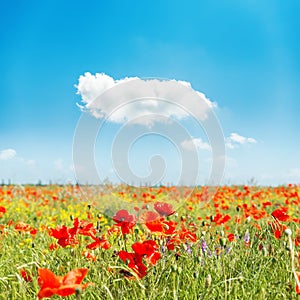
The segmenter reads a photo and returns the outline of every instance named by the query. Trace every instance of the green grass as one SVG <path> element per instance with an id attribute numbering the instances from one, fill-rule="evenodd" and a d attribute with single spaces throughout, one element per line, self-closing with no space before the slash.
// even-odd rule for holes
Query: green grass
<path id="1" fill-rule="evenodd" d="M 40 230 L 34 239 L 29 233 L 18 232 L 11 226 L 6 225 L 9 220 L 16 222 L 23 220 L 35 228 L 48 223 L 47 214 L 57 218 L 56 225 L 72 226 L 72 221 L 64 219 L 56 213 L 64 206 L 67 214 L 70 202 L 59 204 L 55 202 L 47 207 L 42 207 L 43 214 L 36 218 L 36 211 L 41 208 L 35 204 L 28 210 L 15 211 L 16 206 L 23 208 L 23 204 L 15 204 L 13 196 L 9 201 L 3 198 L 1 204 L 7 207 L 7 211 L 0 220 L 0 224 L 5 224 L 5 229 L 0 238 L 0 299 L 20 299 L 27 300 L 36 299 L 39 288 L 37 280 L 37 268 L 48 268 L 58 275 L 63 275 L 75 268 L 88 268 L 89 272 L 83 282 L 93 282 L 94 286 L 87 287 L 82 293 L 81 299 L 145 299 L 149 300 L 168 299 L 278 299 L 298 299 L 295 290 L 295 279 L 292 272 L 291 259 L 291 252 L 288 246 L 288 236 L 283 234 L 280 239 L 276 239 L 268 223 L 272 219 L 250 220 L 242 220 L 241 224 L 230 223 L 229 229 L 207 221 L 208 225 L 203 226 L 201 221 L 197 221 L 198 216 L 204 218 L 212 213 L 215 208 L 189 211 L 183 207 L 176 215 L 168 218 L 179 222 L 183 215 L 188 216 L 187 224 L 194 221 L 197 225 L 197 241 L 188 245 L 184 242 L 171 252 L 165 248 L 165 239 L 147 232 L 141 224 L 137 224 L 132 234 L 127 235 L 126 241 L 119 235 L 111 235 L 108 239 L 112 246 L 109 250 L 97 249 L 93 251 L 97 258 L 96 262 L 86 260 L 82 255 L 89 238 L 80 235 L 80 246 L 60 248 L 53 251 L 49 251 L 49 245 L 57 240 L 48 235 L 46 230 Z M 149 266 L 147 276 L 141 279 L 128 279 L 118 271 L 122 269 L 130 270 L 119 258 L 117 254 L 118 250 L 126 250 L 131 251 L 131 245 L 135 242 L 140 241 L 146 237 L 156 240 L 160 247 L 161 257 L 156 266 Z M 20 274 L 20 269 L 24 269 L 31 274 L 33 282 L 25 282 Z M 233 242 L 229 242 L 225 237 L 230 231 L 239 237 Z M 233 205 L 226 213 L 233 217 L 238 214 Z M 101 233 L 105 233 L 106 227 L 113 223 L 109 218 L 101 228 Z M 297 226 L 294 222 L 284 223 L 289 226 L 295 235 Z M 250 246 L 245 245 L 244 237 L 246 233 L 250 233 Z M 202 243 L 204 239 L 208 247 L 206 254 L 202 250 Z M 94 217 L 99 213 L 96 208 L 92 212 Z M 76 299 L 75 294 L 65 299 Z M 256 229 L 255 224 L 260 224 L 261 230 Z M 96 217 L 90 221 L 96 225 Z M 62 299 L 58 295 L 51 299 Z M 85 202 L 82 209 L 86 209 Z M 70 216 L 75 212 L 70 211 Z"/>

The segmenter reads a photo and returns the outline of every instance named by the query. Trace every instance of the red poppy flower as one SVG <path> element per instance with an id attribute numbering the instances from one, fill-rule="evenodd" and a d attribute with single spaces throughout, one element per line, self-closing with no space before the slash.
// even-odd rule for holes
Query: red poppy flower
<path id="1" fill-rule="evenodd" d="M 49 246 L 49 250 L 52 251 L 58 248 L 59 246 L 57 244 L 51 243 Z"/>
<path id="2" fill-rule="evenodd" d="M 41 299 L 51 297 L 52 295 L 67 296 L 75 293 L 76 289 L 84 290 L 88 286 L 93 284 L 91 283 L 81 284 L 88 271 L 88 269 L 81 268 L 83 269 L 76 269 L 71 271 L 64 276 L 57 276 L 51 271 L 47 269 L 38 269 L 38 273 L 39 275 L 38 279 L 38 283 L 40 287 L 40 290 L 38 294 L 38 298 Z"/>
<path id="3" fill-rule="evenodd" d="M 94 241 L 94 242 L 90 243 L 92 244 L 87 245 L 87 248 L 91 250 L 97 249 L 98 248 L 102 248 L 106 250 L 110 248 L 111 247 L 109 243 L 106 239 L 102 238 L 92 237 Z"/>
<path id="4" fill-rule="evenodd" d="M 73 246 L 79 243 L 76 237 L 77 229 L 75 228 L 69 228 L 64 225 L 65 226 L 59 226 L 55 229 L 51 228 L 50 229 L 49 235 L 57 239 L 58 239 L 58 244 L 62 246 L 63 248 L 69 245 Z"/>
<path id="5" fill-rule="evenodd" d="M 155 241 L 151 240 L 147 240 L 142 243 L 134 243 L 132 246 L 132 248 L 136 254 L 140 255 L 146 259 L 146 261 L 152 265 L 156 265 L 157 262 L 160 258 L 160 253 L 154 250 L 156 250 L 159 248 Z"/>
<path id="6" fill-rule="evenodd" d="M 21 275 L 24 280 L 24 281 L 28 282 L 32 282 L 32 277 L 30 275 L 26 270 L 22 269 L 21 268 L 20 273 Z"/>
<path id="7" fill-rule="evenodd" d="M 226 223 L 227 222 L 232 218 L 228 215 L 223 216 L 221 213 L 217 213 L 215 217 L 213 218 L 213 222 L 217 225 L 221 225 Z"/>
<path id="8" fill-rule="evenodd" d="M 97 259 L 95 255 L 92 253 L 88 251 L 84 251 L 83 253 L 82 251 L 82 256 L 83 256 L 88 260 L 95 262 L 96 262 Z"/>
<path id="9" fill-rule="evenodd" d="M 94 237 L 96 234 L 96 229 L 93 224 L 89 222 L 84 220 L 80 220 L 77 218 L 75 218 L 74 223 L 74 230 L 75 228 L 78 234 L 87 236 Z"/>
<path id="10" fill-rule="evenodd" d="M 287 211 L 288 209 L 284 207 L 277 209 L 274 211 L 273 211 L 271 215 L 276 219 L 280 221 L 283 221 L 284 222 L 289 220 L 290 218 L 290 217 L 287 213 Z"/>
<path id="11" fill-rule="evenodd" d="M 155 213 L 156 212 L 148 211 L 150 212 L 145 212 L 141 215 L 140 219 L 142 223 L 144 223 L 147 228 L 152 232 L 159 232 L 166 235 L 173 234 L 177 225 L 177 223 L 172 221 L 165 221 L 163 217 L 162 219 L 159 214 Z"/>
<path id="12" fill-rule="evenodd" d="M 0 206 L 0 213 L 6 213 L 6 208 L 2 206 Z"/>
<path id="13" fill-rule="evenodd" d="M 182 228 L 179 232 L 179 237 L 181 241 L 191 240 L 189 241 L 194 242 L 198 241 L 197 240 L 197 238 L 196 234 L 191 232 L 191 231 L 184 228 Z"/>
<path id="14" fill-rule="evenodd" d="M 130 253 L 122 250 L 117 254 L 124 263 L 128 263 L 128 267 L 132 269 L 137 275 L 140 278 L 142 278 L 147 275 L 147 267 L 143 264 L 142 257 L 142 256 L 136 253 Z M 128 274 L 127 275 L 128 277 L 132 277 Z"/>
<path id="15" fill-rule="evenodd" d="M 296 284 L 296 293 L 299 294 L 300 294 L 300 285 L 297 284 L 297 281 Z M 296 272 L 297 278 L 298 276 L 298 281 L 300 281 L 300 272 Z"/>
<path id="16" fill-rule="evenodd" d="M 23 231 L 24 232 L 29 232 L 34 229 L 28 224 L 23 222 L 18 222 L 15 226 L 15 230 L 19 231 L 19 232 Z"/>
<path id="17" fill-rule="evenodd" d="M 294 242 L 296 247 L 300 246 L 300 231 L 298 228 L 296 231 Z"/>
<path id="18" fill-rule="evenodd" d="M 169 216 L 175 213 L 175 212 L 172 205 L 168 203 L 162 202 L 158 202 L 154 203 L 154 209 L 162 216 Z"/>
<path id="19" fill-rule="evenodd" d="M 235 240 L 235 238 L 234 234 L 230 233 L 232 234 L 228 234 L 227 237 L 230 242 L 231 242 Z"/>
<path id="20" fill-rule="evenodd" d="M 36 229 L 32 229 L 30 232 L 31 235 L 35 236 L 37 234 L 38 230 Z"/>
<path id="21" fill-rule="evenodd" d="M 278 221 L 271 223 L 271 227 L 273 231 L 274 235 L 276 239 L 280 239 L 284 231 L 287 227 L 286 225 L 282 224 Z"/>
<path id="22" fill-rule="evenodd" d="M 135 215 L 129 214 L 127 210 L 119 210 L 113 218 L 113 220 L 117 223 L 116 226 L 120 226 L 122 231 L 122 234 L 129 234 L 132 229 L 135 225 L 136 223 L 136 219 Z"/>

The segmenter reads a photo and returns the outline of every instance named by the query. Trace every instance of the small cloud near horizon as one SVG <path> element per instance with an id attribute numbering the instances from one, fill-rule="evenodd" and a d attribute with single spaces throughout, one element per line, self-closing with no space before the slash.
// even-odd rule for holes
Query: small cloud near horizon
<path id="1" fill-rule="evenodd" d="M 1 150 L 0 153 L 0 160 L 9 160 L 14 158 L 14 156 L 15 158 L 17 154 L 16 150 L 12 149 L 3 149 L 5 150 Z"/>

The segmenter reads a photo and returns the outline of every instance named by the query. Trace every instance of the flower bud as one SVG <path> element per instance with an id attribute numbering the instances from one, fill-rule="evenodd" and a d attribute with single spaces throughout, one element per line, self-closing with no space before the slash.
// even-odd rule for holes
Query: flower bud
<path id="1" fill-rule="evenodd" d="M 211 274 L 208 274 L 205 281 L 205 287 L 208 288 L 210 287 L 212 280 Z"/>
<path id="2" fill-rule="evenodd" d="M 251 217 L 249 215 L 246 219 L 246 223 L 250 223 L 251 219 Z"/>
<path id="3" fill-rule="evenodd" d="M 292 234 L 292 230 L 289 228 L 288 228 L 284 230 L 284 232 L 287 236 L 291 236 Z"/>
<path id="4" fill-rule="evenodd" d="M 221 238 L 220 241 L 220 245 L 224 247 L 226 245 L 227 239 L 225 238 Z"/>

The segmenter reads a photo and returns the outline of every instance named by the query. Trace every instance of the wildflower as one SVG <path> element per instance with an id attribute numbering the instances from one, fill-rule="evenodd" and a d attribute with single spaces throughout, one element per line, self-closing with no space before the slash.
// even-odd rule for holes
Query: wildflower
<path id="1" fill-rule="evenodd" d="M 58 248 L 59 246 L 57 244 L 51 243 L 49 246 L 49 250 L 52 251 Z"/>
<path id="2" fill-rule="evenodd" d="M 25 269 L 21 269 L 20 272 L 20 273 L 22 277 L 25 282 L 32 282 L 32 277 L 30 275 Z"/>
<path id="3" fill-rule="evenodd" d="M 250 245 L 250 235 L 249 231 L 246 231 L 245 235 L 244 236 L 244 241 L 246 246 L 249 247 Z"/>
<path id="4" fill-rule="evenodd" d="M 271 215 L 277 220 L 282 221 L 284 222 L 289 220 L 290 218 L 290 217 L 287 213 L 287 211 L 288 209 L 284 207 L 277 209 L 274 211 L 273 211 Z"/>
<path id="5" fill-rule="evenodd" d="M 146 261 L 152 265 L 156 265 L 157 262 L 160 258 L 160 253 L 156 251 L 155 250 L 159 248 L 155 241 L 149 240 L 148 240 L 141 243 L 134 243 L 132 246 L 132 248 L 136 254 L 138 254 L 146 258 Z"/>
<path id="6" fill-rule="evenodd" d="M 300 294 L 300 285 L 298 283 L 300 280 L 300 272 L 296 272 L 296 273 L 298 280 L 298 282 L 296 279 L 296 293 L 299 294 Z"/>
<path id="7" fill-rule="evenodd" d="M 280 239 L 283 233 L 287 228 L 287 226 L 283 224 L 276 220 L 276 222 L 271 223 L 271 227 L 273 231 L 274 235 L 276 239 Z"/>
<path id="8" fill-rule="evenodd" d="M 128 263 L 128 267 L 132 269 L 137 275 L 140 278 L 142 278 L 147 275 L 147 267 L 143 264 L 142 257 L 142 256 L 136 253 L 130 253 L 123 250 L 122 250 L 117 254 L 124 263 Z M 133 277 L 128 274 L 126 273 L 127 274 L 124 273 L 126 277 Z"/>
<path id="9" fill-rule="evenodd" d="M 233 233 L 229 234 L 228 233 L 227 237 L 230 242 L 233 242 L 235 239 L 235 237 Z"/>
<path id="10" fill-rule="evenodd" d="M 0 216 L 2 216 L 5 212 L 6 214 L 6 208 L 2 206 L 0 206 Z"/>
<path id="11" fill-rule="evenodd" d="M 81 284 L 89 269 L 80 268 L 82 269 L 76 269 L 71 271 L 64 276 L 56 276 L 51 270 L 44 268 L 42 269 L 38 269 L 38 283 L 40 287 L 40 290 L 38 294 L 38 298 L 41 299 L 51 297 L 52 295 L 67 296 L 76 293 L 76 290 L 82 290 L 89 286 L 93 284 L 91 283 Z"/>
<path id="12" fill-rule="evenodd" d="M 75 245 L 79 243 L 76 237 L 77 229 L 75 228 L 69 228 L 64 225 L 63 226 L 59 226 L 55 228 L 56 229 L 50 228 L 50 230 L 49 235 L 57 239 L 58 239 L 58 244 L 64 248 L 65 247 L 69 245 Z"/>
<path id="13" fill-rule="evenodd" d="M 298 232 L 299 230 L 296 231 L 296 236 L 294 240 L 295 246 L 299 246 L 300 244 L 300 234 Z"/>
<path id="14" fill-rule="evenodd" d="M 228 215 L 223 216 L 222 214 L 218 213 L 217 212 L 216 217 L 215 215 L 212 219 L 212 223 L 213 222 L 217 225 L 221 225 L 226 223 L 232 218 Z"/>
<path id="15" fill-rule="evenodd" d="M 164 202 L 156 202 L 154 205 L 154 209 L 162 216 L 169 216 L 175 213 L 175 212 L 172 205 Z"/>
<path id="16" fill-rule="evenodd" d="M 18 222 L 15 226 L 15 230 L 21 232 L 29 232 L 33 230 L 33 229 L 29 224 L 22 222 Z"/>
<path id="17" fill-rule="evenodd" d="M 203 239 L 202 238 L 201 245 L 202 252 L 204 255 L 207 251 L 208 247 L 206 241 Z"/>
<path id="18" fill-rule="evenodd" d="M 93 250 L 97 248 L 102 248 L 106 250 L 110 248 L 111 247 L 108 241 L 102 237 L 101 238 L 93 237 L 92 237 L 94 241 L 94 242 L 90 243 L 92 244 L 87 245 L 87 248 L 91 250 Z"/>
<path id="19" fill-rule="evenodd" d="M 74 228 L 78 234 L 87 236 L 94 237 L 96 234 L 96 230 L 93 224 L 89 222 L 84 220 L 80 220 L 77 218 L 75 218 L 74 221 Z"/>
<path id="20" fill-rule="evenodd" d="M 156 251 L 159 247 L 154 240 L 147 240 L 141 243 L 134 243 L 132 246 L 134 253 L 131 253 L 121 250 L 118 255 L 123 262 L 128 263 L 128 267 L 132 269 L 136 273 L 139 278 L 143 278 L 147 273 L 147 268 L 143 261 L 143 257 L 150 265 L 155 265 L 160 258 L 160 253 Z M 126 277 L 131 277 L 130 275 Z"/>
<path id="21" fill-rule="evenodd" d="M 88 251 L 84 251 L 83 253 L 82 251 L 82 256 L 83 256 L 88 260 L 95 262 L 97 260 L 96 256 L 92 253 Z"/>
<path id="22" fill-rule="evenodd" d="M 148 211 L 143 213 L 140 218 L 141 222 L 144 223 L 147 228 L 152 232 L 159 232 L 166 235 L 173 234 L 177 225 L 177 223 L 172 221 L 167 221 L 160 217 L 160 215 L 155 212 Z"/>
<path id="23" fill-rule="evenodd" d="M 119 210 L 113 218 L 113 220 L 117 223 L 116 226 L 120 226 L 122 231 L 122 234 L 129 234 L 132 228 L 135 226 L 136 222 L 136 218 L 134 215 L 130 214 L 129 214 L 127 210 Z"/>

